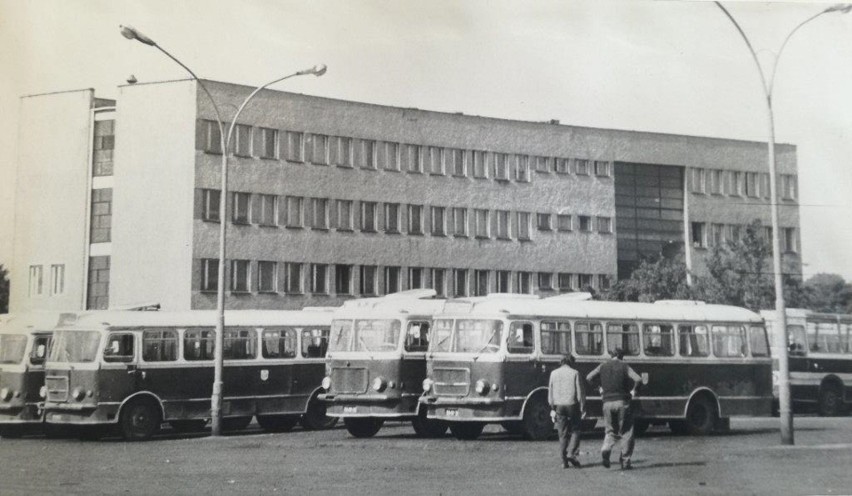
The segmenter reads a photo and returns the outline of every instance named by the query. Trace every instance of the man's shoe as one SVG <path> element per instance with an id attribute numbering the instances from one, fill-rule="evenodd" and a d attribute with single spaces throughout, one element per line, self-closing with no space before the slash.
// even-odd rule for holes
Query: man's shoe
<path id="1" fill-rule="evenodd" d="M 568 462 L 570 462 L 572 466 L 576 468 L 580 468 L 581 466 L 581 464 L 577 458 L 573 457 L 569 458 L 568 457 Z"/>
<path id="2" fill-rule="evenodd" d="M 610 468 L 610 452 L 608 451 L 602 451 L 602 465 L 606 468 Z"/>
<path id="3" fill-rule="evenodd" d="M 632 470 L 632 465 L 630 460 L 624 460 L 622 457 L 620 460 L 621 469 L 624 470 Z"/>
<path id="4" fill-rule="evenodd" d="M 565 469 L 571 468 L 570 467 L 568 460 L 563 460 L 562 464 L 562 468 Z"/>

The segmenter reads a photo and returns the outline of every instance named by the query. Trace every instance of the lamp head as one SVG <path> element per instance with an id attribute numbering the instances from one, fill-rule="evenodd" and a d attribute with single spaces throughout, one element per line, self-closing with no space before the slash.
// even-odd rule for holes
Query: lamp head
<path id="1" fill-rule="evenodd" d="M 298 75 L 308 75 L 312 74 L 318 77 L 326 73 L 328 67 L 324 64 L 319 64 L 307 69 L 303 70 L 296 73 Z"/>
<path id="2" fill-rule="evenodd" d="M 823 13 L 839 12 L 844 14 L 852 11 L 852 4 L 848 3 L 844 4 L 845 3 L 839 3 L 825 9 Z"/>
<path id="3" fill-rule="evenodd" d="M 144 44 L 151 46 L 155 46 L 156 44 L 153 40 L 143 34 L 131 26 L 120 25 L 120 31 L 122 35 L 126 38 L 130 40 L 136 40 Z"/>

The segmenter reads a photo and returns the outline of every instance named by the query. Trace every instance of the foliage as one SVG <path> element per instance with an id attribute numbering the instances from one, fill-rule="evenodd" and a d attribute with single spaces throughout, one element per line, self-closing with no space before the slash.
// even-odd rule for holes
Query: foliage
<path id="1" fill-rule="evenodd" d="M 663 299 L 689 299 L 693 296 L 693 292 L 686 284 L 686 268 L 682 258 L 672 258 L 660 257 L 656 259 L 642 260 L 632 273 L 630 278 L 618 281 L 602 294 L 601 298 L 605 300 L 651 302 Z"/>
<path id="2" fill-rule="evenodd" d="M 807 308 L 818 312 L 837 313 L 852 313 L 852 284 L 846 282 L 840 275 L 834 274 L 821 273 L 813 276 L 804 283 L 804 288 L 808 302 Z"/>
<path id="3" fill-rule="evenodd" d="M 10 285 L 9 280 L 7 276 L 8 272 L 2 264 L 0 264 L 0 314 L 8 313 L 8 305 L 9 301 Z"/>

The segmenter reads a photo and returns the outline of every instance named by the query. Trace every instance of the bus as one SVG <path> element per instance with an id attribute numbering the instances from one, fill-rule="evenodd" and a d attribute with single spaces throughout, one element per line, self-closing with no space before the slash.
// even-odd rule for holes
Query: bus
<path id="1" fill-rule="evenodd" d="M 642 432 L 650 424 L 666 424 L 677 433 L 706 434 L 729 425 L 729 417 L 770 415 L 772 400 L 771 352 L 761 316 L 743 308 L 690 302 L 662 301 L 654 303 L 634 303 L 589 301 L 589 294 L 568 294 L 545 298 L 529 295 L 497 295 L 448 301 L 444 312 L 435 317 L 421 401 L 428 409 L 428 418 L 449 422 L 452 434 L 459 439 L 477 439 L 486 423 L 500 423 L 507 430 L 533 440 L 546 439 L 553 431 L 546 394 L 549 376 L 565 354 L 572 354 L 583 377 L 621 347 L 626 361 L 644 380 L 635 401 L 637 431 Z M 587 413 L 590 420 L 602 418 L 602 404 L 599 391 L 587 389 Z"/>
<path id="2" fill-rule="evenodd" d="M 209 419 L 214 366 L 216 311 L 152 312 L 99 311 L 70 316 L 56 327 L 45 367 L 45 420 L 46 424 L 76 428 L 85 437 L 97 438 L 108 430 L 115 430 L 127 440 L 144 440 L 157 433 L 164 422 L 177 431 L 201 430 Z M 290 431 L 299 421 L 307 430 L 332 427 L 336 419 L 325 416 L 325 405 L 317 399 L 325 367 L 324 362 L 332 314 L 330 310 L 317 308 L 298 311 L 229 311 L 225 313 L 223 388 L 223 430 L 239 430 L 245 428 L 255 416 L 261 428 L 272 431 Z"/>
<path id="3" fill-rule="evenodd" d="M 781 350 L 779 333 L 776 324 L 776 312 L 772 310 L 760 311 L 766 320 L 772 336 L 773 355 L 778 356 L 783 352 L 788 352 L 791 397 L 794 411 L 805 412 L 816 412 L 824 416 L 834 416 L 846 413 L 852 403 L 852 315 L 819 313 L 803 309 L 786 309 L 789 350 Z M 773 374 L 777 374 L 777 360 L 774 364 Z M 777 379 L 774 391 L 777 400 Z"/>
<path id="4" fill-rule="evenodd" d="M 59 315 L 48 313 L 33 313 L 7 316 L 0 323 L 0 437 L 17 437 L 29 432 L 38 431 L 42 425 L 42 400 L 40 391 L 44 383 L 44 364 L 53 328 L 57 323 Z"/>
<path id="5" fill-rule="evenodd" d="M 332 325 L 327 362 L 327 375 L 323 382 L 325 393 L 320 397 L 327 403 L 328 415 L 341 418 L 350 435 L 361 438 L 371 437 L 378 433 L 386 420 L 411 421 L 416 434 L 421 437 L 438 437 L 446 434 L 446 423 L 427 420 L 425 408 L 421 408 L 418 400 L 422 393 L 422 382 L 426 375 L 426 355 L 433 315 L 441 311 L 446 300 L 434 298 L 437 292 L 430 289 L 405 291 L 374 298 L 366 298 L 348 301 L 336 311 Z"/>

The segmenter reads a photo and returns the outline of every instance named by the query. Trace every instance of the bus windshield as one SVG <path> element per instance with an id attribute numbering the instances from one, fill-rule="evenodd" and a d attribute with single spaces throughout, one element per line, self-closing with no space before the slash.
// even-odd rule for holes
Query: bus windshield
<path id="1" fill-rule="evenodd" d="M 27 341 L 27 337 L 24 335 L 19 335 L 8 334 L 4 335 L 0 335 L 0 364 L 17 364 L 21 362 L 24 356 Z"/>
<path id="2" fill-rule="evenodd" d="M 392 351 L 397 349 L 400 341 L 401 325 L 400 320 L 390 319 L 360 319 L 354 321 L 354 327 L 352 321 L 336 321 L 332 322 L 330 351 L 354 351 L 363 352 Z"/>
<path id="3" fill-rule="evenodd" d="M 94 362 L 97 356 L 97 351 L 100 339 L 100 333 L 97 331 L 57 331 L 54 335 L 53 342 L 51 346 L 49 358 L 49 362 Z"/>
<path id="4" fill-rule="evenodd" d="M 451 319 L 440 319 L 435 322 L 434 329 L 435 335 L 433 341 L 432 351 L 439 352 L 472 353 L 495 353 L 500 350 L 503 334 L 503 321 L 495 320 L 463 319 L 456 320 L 454 327 Z"/>

